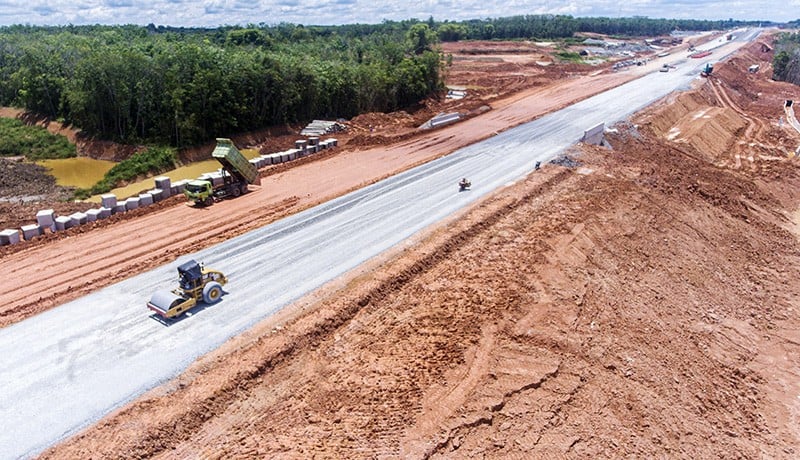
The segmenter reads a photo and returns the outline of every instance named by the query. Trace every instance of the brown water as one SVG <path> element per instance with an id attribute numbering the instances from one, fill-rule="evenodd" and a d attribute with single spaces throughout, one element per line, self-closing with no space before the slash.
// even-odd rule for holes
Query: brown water
<path id="1" fill-rule="evenodd" d="M 83 157 L 78 157 L 74 158 L 46 160 L 35 162 L 48 169 L 49 173 L 55 177 L 58 185 L 75 187 L 88 188 L 92 186 L 104 177 L 104 176 L 116 163 L 111 161 L 99 160 Z"/>
<path id="2" fill-rule="evenodd" d="M 205 173 L 217 171 L 221 166 L 218 161 L 211 159 L 185 165 L 170 171 L 165 172 L 160 176 L 168 176 L 173 183 L 185 179 L 195 179 Z M 149 178 L 142 181 L 130 184 L 128 186 L 116 188 L 108 192 L 115 194 L 118 199 L 124 199 L 128 197 L 137 195 L 144 190 L 149 190 L 155 188 L 154 178 Z M 260 155 L 257 149 L 240 149 L 241 153 L 249 160 Z M 87 201 L 97 202 L 101 201 L 99 196 L 93 196 Z"/>

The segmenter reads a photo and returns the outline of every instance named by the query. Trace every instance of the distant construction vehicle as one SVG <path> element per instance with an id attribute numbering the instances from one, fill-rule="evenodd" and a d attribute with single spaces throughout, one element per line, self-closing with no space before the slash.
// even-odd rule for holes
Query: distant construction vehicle
<path id="1" fill-rule="evenodd" d="M 707 63 L 704 67 L 700 74 L 703 77 L 709 77 L 713 71 L 713 66 L 711 63 Z"/>
<path id="2" fill-rule="evenodd" d="M 223 167 L 221 171 L 221 176 L 212 180 L 194 180 L 189 182 L 184 189 L 185 196 L 199 206 L 210 206 L 217 200 L 229 197 L 237 197 L 249 191 L 248 184 L 258 185 L 260 181 L 258 169 L 241 154 L 230 139 L 218 138 L 217 145 L 212 153 L 212 157 L 218 160 Z"/>
<path id="3" fill-rule="evenodd" d="M 227 277 L 221 272 L 206 268 L 194 260 L 190 260 L 178 267 L 179 279 L 179 288 L 169 291 L 156 291 L 147 304 L 148 308 L 163 318 L 172 319 L 194 307 L 201 301 L 207 304 L 216 303 L 221 297 L 223 293 L 222 286 L 227 283 Z"/>

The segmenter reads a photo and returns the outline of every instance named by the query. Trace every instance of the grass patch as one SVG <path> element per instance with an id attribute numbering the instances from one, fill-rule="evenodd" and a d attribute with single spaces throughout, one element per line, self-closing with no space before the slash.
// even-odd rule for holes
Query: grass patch
<path id="1" fill-rule="evenodd" d="M 14 118 L 0 118 L 0 156 L 24 156 L 30 160 L 58 159 L 75 157 L 77 154 L 75 145 L 70 142 L 65 137 L 49 133 L 45 128 L 37 126 L 29 126 Z"/>
<path id="2" fill-rule="evenodd" d="M 580 54 L 576 52 L 566 51 L 560 51 L 553 54 L 563 61 L 571 62 L 576 63 L 582 63 L 582 58 Z"/>
<path id="3" fill-rule="evenodd" d="M 138 153 L 119 163 L 106 173 L 103 179 L 89 189 L 80 188 L 75 191 L 75 198 L 84 199 L 90 196 L 105 193 L 116 187 L 124 184 L 140 177 L 155 175 L 174 168 L 176 163 L 177 157 L 174 149 L 167 147 L 151 147 L 146 150 Z"/>

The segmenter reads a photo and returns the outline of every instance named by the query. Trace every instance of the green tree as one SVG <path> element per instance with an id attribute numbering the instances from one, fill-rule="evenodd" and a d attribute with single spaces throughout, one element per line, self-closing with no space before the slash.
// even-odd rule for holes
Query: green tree
<path id="1" fill-rule="evenodd" d="M 437 41 L 435 32 L 430 29 L 427 24 L 415 24 L 407 31 L 407 40 L 412 51 L 414 53 L 418 55 L 423 53 L 426 51 L 431 51 L 433 46 Z"/>

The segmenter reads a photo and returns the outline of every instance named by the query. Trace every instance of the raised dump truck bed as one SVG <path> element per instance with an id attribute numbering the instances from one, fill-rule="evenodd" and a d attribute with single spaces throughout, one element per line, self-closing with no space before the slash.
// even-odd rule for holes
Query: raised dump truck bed
<path id="1" fill-rule="evenodd" d="M 198 205 L 211 205 L 216 200 L 228 197 L 237 197 L 248 192 L 248 185 L 260 185 L 259 170 L 242 155 L 230 139 L 218 137 L 216 146 L 212 153 L 212 157 L 216 159 L 223 167 L 220 183 L 209 181 L 203 178 L 189 182 L 184 190 L 184 194 Z"/>
<path id="2" fill-rule="evenodd" d="M 249 184 L 257 184 L 259 181 L 259 174 L 258 169 L 245 158 L 235 146 L 231 140 L 226 138 L 216 138 L 217 144 L 212 153 L 212 157 L 216 158 L 230 174 Z"/>

